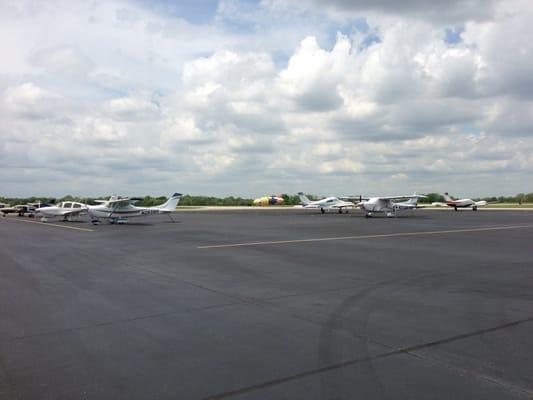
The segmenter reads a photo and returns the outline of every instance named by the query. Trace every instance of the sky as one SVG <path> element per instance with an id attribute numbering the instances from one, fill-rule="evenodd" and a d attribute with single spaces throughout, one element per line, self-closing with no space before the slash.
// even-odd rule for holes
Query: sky
<path id="1" fill-rule="evenodd" d="M 321 195 L 393 195 L 447 191 L 463 198 L 533 192 L 533 2 L 517 0 L 403 0 L 274 0 L 250 1 L 228 0 L 183 1 L 149 0 L 64 1 L 0 0 L 0 196 L 125 195 L 168 195 L 177 192 L 201 195 L 242 196 L 303 192 Z"/>

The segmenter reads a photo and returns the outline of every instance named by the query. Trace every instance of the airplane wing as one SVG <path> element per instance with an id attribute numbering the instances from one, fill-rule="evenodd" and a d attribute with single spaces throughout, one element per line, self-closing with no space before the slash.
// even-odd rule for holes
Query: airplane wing
<path id="1" fill-rule="evenodd" d="M 408 210 L 415 209 L 424 208 L 426 207 L 415 204 L 399 203 L 395 203 L 394 206 L 395 209 L 400 210 Z"/>
<path id="2" fill-rule="evenodd" d="M 108 200 L 93 200 L 94 203 L 98 203 L 102 204 L 108 202 Z"/>
<path id="3" fill-rule="evenodd" d="M 354 203 L 350 202 L 339 202 L 327 207 L 323 207 L 326 208 L 331 208 L 335 209 L 342 208 L 353 208 L 357 206 Z"/>
<path id="4" fill-rule="evenodd" d="M 391 200 L 399 200 L 415 198 L 425 198 L 428 196 L 422 195 L 413 194 L 409 195 L 393 196 L 381 197 L 377 197 L 377 199 L 382 200 L 386 200 L 384 201 Z"/>
<path id="5" fill-rule="evenodd" d="M 65 211 L 61 213 L 61 216 L 79 216 L 79 215 L 87 212 L 87 209 L 83 208 L 80 208 L 80 209 L 68 211 Z"/>
<path id="6" fill-rule="evenodd" d="M 118 207 L 120 205 L 127 205 L 132 204 L 132 200 L 129 198 L 121 198 L 119 199 L 111 199 L 106 201 L 106 203 L 107 203 L 114 206 L 114 207 Z"/>
<path id="7" fill-rule="evenodd" d="M 368 198 L 365 198 L 361 196 L 343 196 L 341 197 L 337 197 L 341 200 L 346 201 L 353 201 L 355 200 L 359 202 L 364 200 L 368 200 Z"/>

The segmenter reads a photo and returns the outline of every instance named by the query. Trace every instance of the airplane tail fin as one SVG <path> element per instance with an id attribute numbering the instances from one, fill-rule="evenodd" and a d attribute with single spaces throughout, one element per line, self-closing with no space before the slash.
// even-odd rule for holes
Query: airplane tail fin
<path id="1" fill-rule="evenodd" d="M 310 204 L 311 202 L 303 192 L 298 192 L 298 194 L 300 201 L 304 206 Z"/>
<path id="2" fill-rule="evenodd" d="M 412 197 L 407 200 L 406 203 L 412 205 L 417 205 L 418 199 L 419 198 L 417 195 L 416 197 Z"/>
<path id="3" fill-rule="evenodd" d="M 410 205 L 412 205 L 416 206 L 420 198 L 427 198 L 427 196 L 417 194 L 417 192 L 414 192 L 412 196 L 412 197 L 409 198 L 406 203 Z"/>
<path id="4" fill-rule="evenodd" d="M 153 207 L 154 209 L 158 209 L 163 212 L 170 212 L 175 210 L 183 194 L 179 193 L 174 193 L 166 202 L 158 206 Z"/>
<path id="5" fill-rule="evenodd" d="M 450 201 L 454 201 L 454 199 L 452 195 L 451 197 L 447 191 L 446 194 L 445 192 L 443 196 L 445 200 L 445 201 L 449 202 Z"/>

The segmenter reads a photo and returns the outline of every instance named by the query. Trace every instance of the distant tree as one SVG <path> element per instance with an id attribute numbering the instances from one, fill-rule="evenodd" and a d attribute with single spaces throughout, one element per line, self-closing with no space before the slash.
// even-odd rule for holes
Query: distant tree
<path id="1" fill-rule="evenodd" d="M 434 202 L 445 202 L 445 200 L 443 196 L 441 194 L 437 193 L 429 193 L 424 195 L 428 196 L 425 198 L 420 198 L 419 201 L 420 203 L 429 204 L 433 203 Z"/>
<path id="2" fill-rule="evenodd" d="M 294 205 L 299 205 L 300 203 L 300 201 L 299 196 L 295 195 L 289 195 L 285 194 L 282 196 L 284 200 L 284 204 L 287 205 L 293 206 Z"/>

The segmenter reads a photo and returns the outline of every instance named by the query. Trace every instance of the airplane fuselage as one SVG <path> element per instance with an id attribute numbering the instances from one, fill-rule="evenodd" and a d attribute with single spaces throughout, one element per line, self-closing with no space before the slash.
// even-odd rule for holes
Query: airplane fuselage
<path id="1" fill-rule="evenodd" d="M 131 205 L 124 207 L 119 207 L 115 208 L 104 205 L 98 205 L 94 206 L 89 206 L 89 215 L 94 218 L 127 218 L 144 216 L 161 213 L 162 210 L 153 209 L 142 207 L 138 207 Z"/>
<path id="2" fill-rule="evenodd" d="M 458 207 L 460 208 L 471 207 L 476 204 L 475 203 L 473 200 L 469 199 L 461 199 L 457 200 L 447 201 L 446 204 L 451 207 Z"/>
<path id="3" fill-rule="evenodd" d="M 344 208 L 347 213 L 347 209 L 356 207 L 354 203 L 348 202 L 341 200 L 336 197 L 329 197 L 324 199 L 317 201 L 312 202 L 303 206 L 303 208 L 320 209 L 323 214 L 327 210 L 332 209 L 336 209 L 340 214 Z"/>
<path id="4" fill-rule="evenodd" d="M 472 208 L 473 211 L 476 211 L 478 207 L 487 205 L 487 201 L 482 200 L 477 202 L 471 199 L 466 198 L 460 199 L 455 199 L 447 193 L 445 193 L 444 196 L 447 206 L 452 207 L 457 211 L 458 208 Z"/>
<path id="5" fill-rule="evenodd" d="M 75 216 L 79 216 L 87 212 L 87 207 L 85 204 L 77 202 L 68 202 L 62 202 L 57 205 L 40 207 L 36 209 L 36 214 L 41 215 L 41 221 L 45 221 L 49 218 L 60 217 L 64 217 L 65 220 L 69 220 Z"/>
<path id="6" fill-rule="evenodd" d="M 370 217 L 375 213 L 385 213 L 389 217 L 394 216 L 397 211 L 402 210 L 413 210 L 418 208 L 417 203 L 418 198 L 426 196 L 413 194 L 412 196 L 400 196 L 396 198 L 392 197 L 373 197 L 359 203 L 358 206 L 366 212 L 366 217 Z M 396 200 L 407 199 L 406 201 L 398 201 Z"/>

